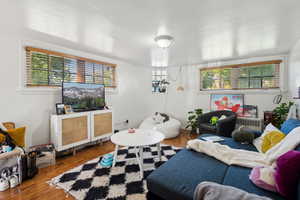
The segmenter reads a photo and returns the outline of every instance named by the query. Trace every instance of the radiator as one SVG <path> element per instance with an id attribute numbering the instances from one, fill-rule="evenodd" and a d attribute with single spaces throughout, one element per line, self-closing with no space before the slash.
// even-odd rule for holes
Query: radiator
<path id="1" fill-rule="evenodd" d="M 255 130 L 262 131 L 263 129 L 263 119 L 257 118 L 248 118 L 238 117 L 237 120 L 236 124 L 236 128 L 238 128 L 242 126 L 244 126 Z"/>

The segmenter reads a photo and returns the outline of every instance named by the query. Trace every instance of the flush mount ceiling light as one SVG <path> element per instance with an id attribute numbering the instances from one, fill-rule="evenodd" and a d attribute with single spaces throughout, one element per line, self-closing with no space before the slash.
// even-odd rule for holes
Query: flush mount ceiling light
<path id="1" fill-rule="evenodd" d="M 172 36 L 168 35 L 160 35 L 156 37 L 155 38 L 154 40 L 160 48 L 167 48 L 171 45 L 174 40 L 174 38 Z"/>

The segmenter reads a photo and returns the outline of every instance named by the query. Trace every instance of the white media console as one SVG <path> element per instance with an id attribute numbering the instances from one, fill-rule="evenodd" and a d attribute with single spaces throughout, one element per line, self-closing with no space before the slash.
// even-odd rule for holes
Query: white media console
<path id="1" fill-rule="evenodd" d="M 78 146 L 99 140 L 108 137 L 113 134 L 114 130 L 113 125 L 113 114 L 112 110 L 98 110 L 96 111 L 81 112 L 61 115 L 51 115 L 51 142 L 54 144 L 56 151 L 61 151 L 74 148 Z"/>

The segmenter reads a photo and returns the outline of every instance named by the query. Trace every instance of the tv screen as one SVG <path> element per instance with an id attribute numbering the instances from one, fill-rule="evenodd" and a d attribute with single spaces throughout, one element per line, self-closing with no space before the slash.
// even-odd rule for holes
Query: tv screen
<path id="1" fill-rule="evenodd" d="M 71 105 L 73 110 L 76 112 L 84 111 L 93 110 L 103 109 L 105 105 L 105 89 L 104 85 L 100 84 L 95 84 L 73 83 L 63 83 L 63 90 L 62 94 L 63 98 L 63 104 L 67 105 Z"/>

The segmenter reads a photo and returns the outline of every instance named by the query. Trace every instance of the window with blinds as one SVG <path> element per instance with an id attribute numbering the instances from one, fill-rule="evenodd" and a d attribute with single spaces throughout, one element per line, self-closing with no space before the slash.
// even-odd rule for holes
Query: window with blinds
<path id="1" fill-rule="evenodd" d="M 107 63 L 90 59 L 79 57 L 57 52 L 41 49 L 30 47 L 26 47 L 26 71 L 27 69 L 26 85 L 30 87 L 51 86 L 61 86 L 63 81 L 66 82 L 91 83 L 98 84 L 103 84 L 107 87 L 116 87 L 115 74 L 116 64 Z"/>
<path id="2" fill-rule="evenodd" d="M 212 90 L 241 89 L 268 89 L 279 88 L 280 74 L 280 66 L 281 60 L 275 60 L 271 61 L 261 62 L 225 66 L 209 68 L 204 68 L 200 69 L 200 90 Z"/>

